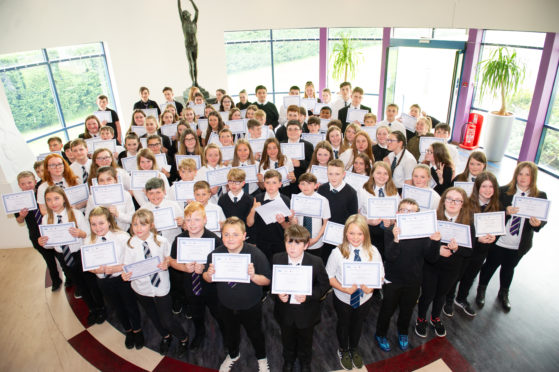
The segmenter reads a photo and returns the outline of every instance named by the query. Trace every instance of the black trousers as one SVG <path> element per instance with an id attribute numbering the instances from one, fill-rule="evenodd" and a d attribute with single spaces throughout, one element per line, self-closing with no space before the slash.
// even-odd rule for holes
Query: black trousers
<path id="1" fill-rule="evenodd" d="M 53 285 L 61 284 L 62 282 L 59 274 L 55 256 L 55 249 L 46 249 L 42 247 L 38 247 L 34 246 L 35 250 L 42 256 L 47 266 L 51 280 Z"/>
<path id="2" fill-rule="evenodd" d="M 491 278 L 499 266 L 501 266 L 500 275 L 500 288 L 507 290 L 510 288 L 514 274 L 514 270 L 522 257 L 517 250 L 509 249 L 498 246 L 494 246 L 490 251 L 484 264 L 481 269 L 480 274 L 479 285 L 487 286 Z"/>
<path id="3" fill-rule="evenodd" d="M 201 336 L 205 335 L 205 308 L 207 307 L 213 317 L 217 322 L 223 335 L 223 323 L 219 315 L 218 304 L 216 295 L 204 295 L 202 291 L 202 295 L 198 296 L 192 295 L 187 295 L 186 298 L 191 310 L 193 323 L 194 323 L 195 327 L 196 336 L 201 335 Z"/>
<path id="4" fill-rule="evenodd" d="M 220 304 L 219 309 L 219 315 L 224 326 L 223 333 L 224 343 L 231 358 L 235 358 L 239 355 L 240 337 L 240 326 L 243 326 L 255 350 L 256 359 L 262 359 L 266 357 L 265 344 L 265 339 L 262 327 L 262 306 L 259 301 L 258 304 L 249 309 L 243 310 L 232 310 Z"/>
<path id="5" fill-rule="evenodd" d="M 134 292 L 131 288 L 130 282 L 124 282 L 119 275 L 118 277 L 114 277 L 99 279 L 98 277 L 98 285 L 108 303 L 115 308 L 119 320 L 125 331 L 141 329 L 141 319 Z"/>
<path id="6" fill-rule="evenodd" d="M 333 249 L 337 247 L 336 246 L 329 244 L 325 243 L 322 247 L 322 253 L 321 251 L 322 257 L 322 259 L 325 266 L 327 265 L 328 259 Z"/>
<path id="7" fill-rule="evenodd" d="M 457 263 L 451 266 L 443 266 L 435 264 L 430 264 L 426 262 L 424 265 L 423 274 L 423 282 L 421 288 L 421 294 L 418 305 L 418 318 L 426 319 L 427 311 L 432 302 L 431 317 L 434 318 L 440 317 L 441 310 L 444 305 L 447 293 L 449 292 L 459 276 L 461 265 Z"/>
<path id="8" fill-rule="evenodd" d="M 306 252 L 311 254 L 317 257 L 322 258 L 322 251 L 323 247 L 319 247 L 321 248 L 313 249 L 311 250 L 307 249 Z"/>
<path id="9" fill-rule="evenodd" d="M 312 350 L 314 326 L 306 328 L 297 328 L 294 323 L 291 325 L 280 325 L 283 350 L 283 357 L 286 362 L 294 362 L 298 357 L 302 365 L 310 365 L 312 358 Z"/>
<path id="10" fill-rule="evenodd" d="M 88 307 L 90 311 L 95 311 L 103 309 L 104 307 L 103 297 L 97 283 L 97 276 L 89 272 L 83 272 L 81 260 L 81 254 L 79 251 L 71 254 L 74 260 L 73 266 L 67 266 L 63 254 L 55 251 L 55 255 L 65 272 L 80 291 L 82 298 Z"/>
<path id="11" fill-rule="evenodd" d="M 465 258 L 463 264 L 460 276 L 446 296 L 446 302 L 452 302 L 456 296 L 457 301 L 462 302 L 467 300 L 471 288 L 475 279 L 479 273 L 481 268 L 487 257 L 489 249 L 474 249 L 472 256 Z M 458 286 L 458 294 L 455 293 Z"/>
<path id="12" fill-rule="evenodd" d="M 144 309 L 160 335 L 164 337 L 171 334 L 175 335 L 180 340 L 185 340 L 188 336 L 181 326 L 172 315 L 172 300 L 170 295 L 150 297 L 137 294 L 136 295 L 139 302 Z"/>
<path id="13" fill-rule="evenodd" d="M 402 335 L 408 335 L 409 326 L 413 311 L 419 295 L 420 285 L 409 286 L 392 283 L 388 283 L 382 286 L 384 295 L 377 321 L 376 330 L 376 334 L 381 337 L 386 337 L 392 315 L 395 314 L 396 308 L 400 308 L 397 322 L 398 333 Z"/>
<path id="14" fill-rule="evenodd" d="M 343 351 L 347 351 L 356 350 L 361 336 L 364 320 L 368 313 L 372 304 L 372 296 L 367 302 L 363 303 L 356 309 L 349 305 L 341 301 L 334 294 L 333 299 L 333 305 L 338 317 L 336 329 L 337 336 L 340 348 Z"/>
<path id="15" fill-rule="evenodd" d="M 186 303 L 186 299 L 184 295 L 183 281 L 183 273 L 169 266 L 170 289 L 170 294 L 173 301 L 173 304 L 178 303 L 182 308 Z"/>

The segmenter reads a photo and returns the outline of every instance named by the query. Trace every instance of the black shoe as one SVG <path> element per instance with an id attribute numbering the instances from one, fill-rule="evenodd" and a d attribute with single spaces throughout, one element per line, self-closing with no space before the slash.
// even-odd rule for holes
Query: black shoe
<path id="1" fill-rule="evenodd" d="M 134 337 L 134 342 L 135 348 L 139 350 L 139 349 L 143 348 L 145 342 L 144 339 L 143 331 L 141 330 L 138 332 L 133 333 Z"/>
<path id="2" fill-rule="evenodd" d="M 87 325 L 90 326 L 94 325 L 96 322 L 97 313 L 93 311 L 90 311 L 87 318 Z"/>
<path id="3" fill-rule="evenodd" d="M 182 306 L 180 302 L 178 301 L 174 301 L 172 307 L 172 313 L 175 315 L 179 315 L 182 311 Z"/>
<path id="4" fill-rule="evenodd" d="M 415 332 L 419 337 L 426 338 L 427 336 L 427 323 L 426 319 L 421 318 L 417 318 L 415 328 Z"/>
<path id="5" fill-rule="evenodd" d="M 186 305 L 184 311 L 182 312 L 183 316 L 187 319 L 192 319 L 192 310 L 190 306 L 188 305 Z"/>
<path id="6" fill-rule="evenodd" d="M 447 301 L 443 307 L 443 313 L 448 317 L 452 317 L 454 314 L 454 307 L 453 302 L 449 302 Z"/>
<path id="7" fill-rule="evenodd" d="M 301 361 L 300 367 L 301 365 L 300 371 L 303 372 L 311 372 L 311 364 L 307 362 L 308 363 L 302 363 Z"/>
<path id="8" fill-rule="evenodd" d="M 54 283 L 52 284 L 51 291 L 54 292 L 58 291 L 60 289 L 62 282 L 60 281 L 61 282 Z"/>
<path id="9" fill-rule="evenodd" d="M 166 355 L 169 349 L 171 342 L 171 336 L 166 337 L 168 338 L 162 338 L 161 343 L 160 341 L 159 351 L 161 355 Z"/>
<path id="10" fill-rule="evenodd" d="M 468 302 L 469 301 L 455 299 L 454 302 L 457 306 L 463 310 L 467 315 L 472 316 L 472 317 L 477 315 L 475 311 Z"/>
<path id="11" fill-rule="evenodd" d="M 189 341 L 188 337 L 184 340 L 179 342 L 177 354 L 178 358 L 180 358 L 184 357 L 187 353 L 189 348 L 188 341 Z"/>
<path id="12" fill-rule="evenodd" d="M 498 299 L 499 299 L 504 311 L 507 312 L 509 312 L 511 310 L 511 306 L 508 295 L 509 293 L 508 289 L 500 289 L 498 295 Z"/>
<path id="13" fill-rule="evenodd" d="M 194 338 L 189 347 L 190 350 L 194 350 L 199 348 L 201 345 L 205 337 L 205 335 L 203 334 L 196 334 Z"/>
<path id="14" fill-rule="evenodd" d="M 73 284 L 71 280 L 72 279 L 66 278 L 64 284 L 65 287 L 68 288 L 72 286 Z"/>
<path id="15" fill-rule="evenodd" d="M 380 289 L 373 290 L 373 297 L 380 301 L 382 301 L 384 296 L 383 295 L 383 291 L 381 287 Z"/>
<path id="16" fill-rule="evenodd" d="M 101 324 L 105 321 L 107 316 L 106 313 L 105 309 L 100 309 L 96 311 L 96 316 L 95 321 L 97 324 Z"/>
<path id="17" fill-rule="evenodd" d="M 486 286 L 479 285 L 477 289 L 477 293 L 475 301 L 478 306 L 478 307 L 482 308 L 485 304 Z"/>
<path id="18" fill-rule="evenodd" d="M 282 368 L 282 372 L 292 372 L 294 367 L 294 362 L 292 361 L 284 361 L 283 367 Z"/>
<path id="19" fill-rule="evenodd" d="M 446 330 L 439 317 L 433 318 L 431 316 L 430 323 L 433 327 L 434 327 L 436 335 L 439 337 L 445 337 L 446 335 Z"/>
<path id="20" fill-rule="evenodd" d="M 134 335 L 132 331 L 127 331 L 125 337 L 125 347 L 128 349 L 132 349 L 134 346 Z"/>
<path id="21" fill-rule="evenodd" d="M 82 298 L 81 291 L 76 286 L 74 293 L 74 298 L 76 299 L 80 299 Z"/>

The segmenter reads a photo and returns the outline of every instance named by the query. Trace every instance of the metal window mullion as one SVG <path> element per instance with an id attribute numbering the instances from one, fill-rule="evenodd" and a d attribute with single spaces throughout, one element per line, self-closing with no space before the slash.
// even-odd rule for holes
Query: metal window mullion
<path id="1" fill-rule="evenodd" d="M 42 52 L 46 62 L 47 72 L 50 87 L 52 93 L 54 97 L 54 101 L 58 116 L 61 123 L 65 136 L 67 142 L 69 138 L 67 131 L 66 124 L 63 113 L 58 94 L 54 80 L 51 67 L 46 50 L 43 47 Z"/>
<path id="2" fill-rule="evenodd" d="M 103 62 L 107 79 L 108 87 L 111 97 L 112 97 L 115 110 L 116 110 L 116 104 L 114 95 L 113 90 L 110 73 L 109 72 L 105 49 L 104 44 L 103 42 L 100 42 L 102 51 Z"/>
<path id="3" fill-rule="evenodd" d="M 29 139 L 26 140 L 26 143 L 30 143 L 43 138 L 51 136 L 59 132 L 67 130 L 72 129 L 79 126 L 83 126 L 85 124 L 82 122 L 70 126 L 66 128 L 58 129 L 55 130 L 41 135 L 33 138 Z"/>

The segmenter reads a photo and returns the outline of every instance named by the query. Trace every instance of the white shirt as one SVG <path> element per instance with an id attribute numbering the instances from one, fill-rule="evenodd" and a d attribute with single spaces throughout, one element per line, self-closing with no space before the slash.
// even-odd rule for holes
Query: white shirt
<path id="1" fill-rule="evenodd" d="M 74 208 L 72 208 L 76 221 L 75 226 L 79 229 L 87 233 L 90 231 L 88 223 L 81 211 Z M 66 208 L 59 213 L 53 213 L 54 218 L 52 224 L 58 224 L 58 215 L 62 216 L 61 223 L 68 223 L 69 221 L 67 212 Z M 83 238 L 78 238 L 78 242 L 73 244 L 68 245 L 72 253 L 79 251 L 83 243 Z M 59 253 L 63 253 L 61 246 L 55 246 L 53 247 L 49 247 L 46 249 L 53 249 Z M 41 225 L 48 225 L 48 213 L 43 217 Z"/>
<path id="2" fill-rule="evenodd" d="M 258 186 L 256 182 L 254 182 L 248 184 L 248 194 L 251 194 L 255 192 L 258 188 Z M 249 164 L 249 161 L 241 162 L 239 163 L 238 167 L 251 165 L 255 165 L 256 167 L 257 173 L 258 171 L 260 162 L 255 160 L 253 164 Z"/>
<path id="3" fill-rule="evenodd" d="M 348 258 L 344 258 L 339 248 L 335 248 L 330 255 L 326 266 L 326 270 L 330 279 L 334 277 L 342 284 L 343 266 L 343 262 L 355 262 L 355 249 L 359 249 L 359 256 L 362 262 L 376 262 L 380 263 L 381 273 L 381 284 L 385 276 L 382 262 L 382 258 L 376 247 L 372 246 L 373 253 L 371 261 L 370 259 L 369 261 L 367 253 L 363 250 L 362 246 L 354 247 L 349 244 L 350 252 Z M 339 300 L 349 305 L 350 305 L 351 295 L 334 288 L 334 293 Z M 360 304 L 364 303 L 371 298 L 372 294 L 365 294 L 363 293 L 360 299 Z"/>
<path id="4" fill-rule="evenodd" d="M 37 203 L 45 205 L 45 193 L 46 189 L 50 186 L 56 185 L 56 181 L 55 183 L 54 181 L 52 185 L 50 185 L 46 182 L 42 182 L 37 191 Z M 63 186 L 61 187 L 66 188 L 70 187 L 67 181 L 63 178 L 62 180 Z M 82 179 L 78 178 L 77 183 L 80 184 L 82 183 Z"/>
<path id="5" fill-rule="evenodd" d="M 125 251 L 128 248 L 127 243 L 130 238 L 129 234 L 123 231 L 113 231 L 115 232 L 109 230 L 104 237 L 108 243 L 109 242 L 113 241 L 115 248 L 117 260 L 117 265 L 123 264 Z M 95 240 L 91 240 L 90 234 L 85 240 L 86 245 L 101 243 L 103 242 L 103 237 L 97 236 Z M 110 275 L 110 277 L 116 277 L 121 275 L 122 271 L 116 272 Z M 104 278 L 107 276 L 104 274 L 95 274 L 100 278 Z"/>
<path id="6" fill-rule="evenodd" d="M 194 181 L 208 181 L 207 177 L 207 173 L 208 171 L 217 170 L 225 167 L 222 165 L 218 165 L 215 167 L 213 167 L 209 165 L 205 165 L 198 169 L 197 173 L 194 179 Z M 219 196 L 219 190 L 216 194 L 211 196 L 210 201 L 215 204 L 219 203 L 218 202 Z M 221 186 L 221 192 L 222 194 L 226 192 L 227 192 L 226 187 L 225 186 Z"/>
<path id="7" fill-rule="evenodd" d="M 402 188 L 405 181 L 407 180 L 411 180 L 414 167 L 418 164 L 414 156 L 410 152 L 406 150 L 402 150 L 397 156 L 396 163 L 400 162 L 399 163 L 394 170 L 393 175 L 393 181 L 397 188 Z M 389 165 L 390 167 L 396 155 L 394 152 L 388 154 Z M 399 158 L 403 156 L 402 160 Z"/>
<path id="8" fill-rule="evenodd" d="M 273 169 L 276 169 L 275 163 L 278 162 L 278 168 L 282 166 L 279 166 L 279 161 L 275 161 L 271 159 L 269 161 L 268 169 L 264 169 L 260 167 L 261 164 L 259 165 L 258 170 L 259 174 L 265 175 L 266 171 Z M 287 170 L 288 173 L 294 171 L 294 167 L 292 162 L 290 158 L 284 155 L 285 157 L 284 165 L 283 165 Z M 286 180 L 282 179 L 282 183 L 287 184 L 291 182 L 286 182 Z"/>
<path id="9" fill-rule="evenodd" d="M 379 197 L 379 193 L 380 187 L 376 186 L 374 187 L 375 195 L 373 195 L 363 188 L 357 190 L 358 202 L 358 208 L 359 214 L 363 215 L 363 216 L 367 217 L 368 199 L 370 198 Z M 382 188 L 386 198 L 394 198 L 400 201 L 400 197 L 397 193 L 391 196 L 387 195 L 387 191 L 384 185 Z"/>
<path id="10" fill-rule="evenodd" d="M 156 209 L 167 208 L 172 208 L 175 216 L 174 218 L 183 217 L 184 212 L 183 210 L 176 201 L 169 200 L 164 198 L 161 203 L 157 206 L 152 203 L 148 201 L 148 202 L 141 206 L 142 209 L 146 209 L 152 211 Z M 179 225 L 178 227 L 161 231 L 161 235 L 166 238 L 169 242 L 173 242 L 178 235 L 182 232 L 182 229 Z"/>
<path id="11" fill-rule="evenodd" d="M 330 189 L 330 191 L 335 190 L 337 190 L 339 192 L 345 187 L 346 183 L 347 182 L 343 181 L 336 187 L 333 187 L 331 183 L 329 183 Z"/>
<path id="12" fill-rule="evenodd" d="M 344 163 L 345 167 L 346 170 L 350 170 L 352 168 L 353 164 L 353 149 L 350 147 L 341 154 L 339 155 L 339 159 Z"/>
<path id="13" fill-rule="evenodd" d="M 131 286 L 134 291 L 142 296 L 151 297 L 161 297 L 167 295 L 170 289 L 169 272 L 167 270 L 158 272 L 160 282 L 158 287 L 152 286 L 150 276 L 146 276 L 131 281 Z M 136 236 L 134 236 L 130 241 L 130 246 L 127 245 L 124 256 L 124 264 L 127 265 L 141 261 L 146 259 L 144 254 L 143 241 Z M 152 258 L 153 257 L 159 256 L 162 261 L 170 255 L 171 246 L 168 240 L 161 236 L 157 236 L 158 244 L 154 241 L 154 235 L 151 233 L 146 241 L 148 244 Z"/>
<path id="14" fill-rule="evenodd" d="M 322 213 L 320 218 L 312 217 L 312 231 L 311 238 L 316 238 L 321 229 L 323 225 L 323 220 L 325 219 L 327 220 L 331 218 L 331 213 L 329 203 L 327 199 L 321 195 L 316 192 L 309 196 L 311 197 L 321 199 L 322 203 L 321 210 L 322 208 Z M 308 248 L 308 250 L 318 249 L 323 246 L 322 236 L 316 243 Z M 304 216 L 296 216 L 299 225 L 303 226 Z M 302 192 L 297 195 L 305 196 Z"/>
<path id="15" fill-rule="evenodd" d="M 127 192 L 124 192 L 124 203 L 120 204 L 114 205 L 118 213 L 118 217 L 115 217 L 118 227 L 122 230 L 127 232 L 130 227 L 132 217 L 135 212 L 135 209 L 131 195 Z M 93 197 L 91 194 L 88 199 L 87 204 L 85 210 L 85 216 L 88 220 L 90 212 L 97 206 L 94 203 Z"/>
<path id="16" fill-rule="evenodd" d="M 216 211 L 217 213 L 218 223 L 220 227 L 222 223 L 226 220 L 226 218 L 221 207 L 217 204 L 211 202 L 211 199 L 204 207 L 206 212 L 211 211 Z M 217 236 L 221 237 L 221 235 L 220 231 L 213 231 Z M 206 228 L 208 228 L 207 225 Z"/>
<path id="17" fill-rule="evenodd" d="M 511 217 L 506 224 L 505 229 L 506 234 L 499 237 L 496 243 L 498 246 L 509 249 L 518 250 L 524 225 L 526 222 L 526 218 L 521 218 L 520 220 L 519 231 L 517 235 L 512 235 L 510 231 L 512 223 L 514 216 Z M 524 196 L 529 196 L 529 190 L 523 192 L 518 187 L 515 196 L 522 196 L 522 193 L 524 193 Z"/>
<path id="18" fill-rule="evenodd" d="M 78 161 L 74 161 L 70 166 L 70 167 L 75 175 L 83 182 L 83 167 L 85 167 L 85 169 L 88 174 L 89 175 L 92 162 L 91 159 L 88 158 L 85 164 L 81 165 Z"/>
<path id="19" fill-rule="evenodd" d="M 406 135 L 406 129 L 404 125 L 398 121 L 396 120 L 390 122 L 387 120 L 383 120 L 380 122 L 376 124 L 379 126 L 383 125 L 390 128 L 391 132 L 398 131 L 399 131 L 403 134 Z"/>
<path id="20" fill-rule="evenodd" d="M 142 190 L 133 190 L 133 193 L 134 197 L 139 205 L 141 206 L 149 202 L 145 193 L 145 188 Z M 162 173 L 158 171 L 157 177 L 163 180 L 164 185 L 167 196 L 169 193 L 169 184 L 166 176 Z M 123 185 L 126 191 L 126 185 L 124 185 L 124 178 L 123 181 Z M 127 179 L 130 179 L 129 175 Z"/>
<path id="21" fill-rule="evenodd" d="M 332 110 L 331 118 L 334 119 L 338 119 L 338 114 L 339 110 L 345 107 L 347 102 L 348 107 L 351 103 L 351 98 L 350 96 L 346 102 L 340 95 L 336 101 L 332 102 L 331 102 L 329 106 Z"/>

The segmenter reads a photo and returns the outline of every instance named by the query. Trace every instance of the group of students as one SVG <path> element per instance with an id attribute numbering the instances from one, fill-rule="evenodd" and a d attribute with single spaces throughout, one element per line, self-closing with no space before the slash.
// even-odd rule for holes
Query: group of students
<path id="1" fill-rule="evenodd" d="M 242 324 L 255 350 L 259 371 L 269 370 L 262 326 L 262 304 L 268 295 L 272 279 L 272 265 L 312 265 L 312 296 L 274 294 L 274 315 L 280 326 L 284 358 L 283 371 L 292 371 L 298 358 L 302 372 L 311 370 L 313 329 L 319 323 L 322 303 L 333 288 L 333 303 L 337 316 L 338 357 L 344 370 L 364 366 L 358 348 L 364 321 L 368 315 L 374 292 L 382 303 L 377 318 L 375 337 L 381 350 L 391 351 L 388 330 L 391 317 L 399 309 L 396 341 L 402 350 L 409 349 L 408 336 L 413 309 L 418 305 L 415 334 L 426 338 L 429 323 L 440 338 L 447 334 L 440 315 L 453 316 L 454 304 L 470 316 L 477 315 L 467 298 L 478 273 L 480 277 L 475 300 L 479 308 L 484 306 L 486 288 L 494 272 L 501 266 L 499 300 L 505 311 L 511 308 L 508 293 L 516 265 L 532 246 L 533 234 L 543 228 L 545 221 L 517 217 L 512 202 L 514 195 L 547 198 L 537 187 L 537 167 L 531 162 L 519 162 L 510 183 L 500 187 L 494 175 L 486 170 L 487 161 L 482 151 L 471 152 L 464 170 L 457 175 L 455 149 L 446 143 L 450 133 L 448 124 L 438 123 L 433 134 L 446 140 L 430 144 L 423 154 L 419 152 L 418 138 L 431 135 L 432 120 L 413 104 L 409 115 L 417 117 L 416 132 L 407 131 L 397 117 L 398 106 L 388 105 L 387 120 L 377 123 L 374 114 L 365 115 L 364 124 L 344 122 L 349 108 L 361 108 L 362 89 L 343 83 L 340 87 L 341 99 L 313 114 L 306 107 L 290 106 L 279 110 L 266 99 L 266 87 L 256 87 L 257 103 L 248 104 L 246 92 L 241 92 L 241 101 L 234 107 L 232 98 L 220 90 L 219 108 L 232 120 L 247 118 L 247 133 L 232 133 L 223 121 L 223 113 L 208 105 L 203 116 L 197 116 L 192 108 L 173 101 L 171 90 L 160 118 L 146 117 L 142 109 L 159 107 L 142 87 L 142 100 L 134 105 L 131 127 L 144 126 L 146 149 L 133 129 L 127 131 L 122 149 L 99 148 L 91 153 L 85 140 L 97 137 L 106 141 L 121 131 L 117 116 L 112 123 L 102 123 L 93 115 L 86 118 L 84 133 L 64 147 L 58 138 L 49 139 L 50 154 L 34 165 L 40 184 L 32 172 L 24 171 L 17 176 L 21 190 L 35 190 L 39 208 L 35 211 L 21 210 L 16 216 L 19 223 L 27 222 L 31 241 L 46 261 L 55 292 L 63 285 L 56 264 L 58 260 L 66 278 L 66 286 L 76 285 L 76 296 L 83 298 L 89 309 L 88 323 L 102 323 L 106 318 L 105 302 L 114 308 L 125 333 L 125 347 L 141 349 L 145 343 L 138 303 L 161 336 L 159 351 L 165 355 L 170 347 L 173 334 L 178 340 L 177 356 L 200 347 L 205 336 L 205 307 L 219 325 L 227 355 L 219 370 L 228 372 L 238 359 Z M 429 190 L 432 194 L 430 209 L 436 210 L 438 220 L 470 225 L 473 248 L 459 246 L 454 239 L 442 244 L 439 231 L 429 237 L 399 240 L 400 230 L 393 219 L 366 219 L 369 198 L 397 198 L 398 214 L 419 212 L 420 208 L 416 200 L 400 197 L 405 184 Z M 210 253 L 206 263 L 177 263 L 178 238 L 206 238 L 215 240 L 215 253 L 250 254 L 249 283 L 213 282 L 215 270 Z M 82 183 L 93 185 L 123 184 L 124 204 L 98 206 L 91 195 L 88 200 L 71 206 L 64 189 Z M 320 217 L 301 214 L 277 214 L 275 222 L 266 223 L 256 209 L 270 202 L 281 202 L 290 209 L 292 196 L 299 195 L 321 200 Z M 342 286 L 343 263 L 356 261 L 380 263 L 382 290 L 360 285 Z M 114 241 L 119 264 L 83 272 L 80 249 L 83 245 Z M 506 235 L 476 237 L 472 214 L 506 211 Z M 46 236 L 40 236 L 39 226 L 69 222 L 76 224 L 69 232 L 79 243 L 50 247 Z M 146 181 L 144 190 L 132 190 L 130 172 L 121 167 L 127 158 L 135 157 L 135 169 L 157 171 L 157 176 Z M 134 272 L 123 272 L 123 266 L 158 256 L 160 272 L 130 281 Z M 157 232 L 153 210 L 173 207 L 177 227 Z M 327 222 L 343 225 L 342 242 L 337 246 L 323 242 Z M 303 142 L 304 154 L 295 160 L 282 153 L 282 144 Z M 192 182 L 193 200 L 176 200 L 177 182 Z M 209 184 L 208 172 L 228 167 L 226 186 Z M 174 315 L 182 314 L 194 322 L 195 334 L 191 340 Z M 178 122 L 176 136 L 161 135 L 161 126 Z M 453 183 L 474 182 L 471 196 Z M 193 90 L 191 97 L 193 104 L 203 103 L 203 95 Z M 305 85 L 305 97 L 314 97 L 314 88 L 310 82 Z M 256 178 L 247 183 L 249 166 L 256 166 Z M 324 139 L 308 142 L 303 134 L 313 134 Z M 99 97 L 99 109 L 106 109 L 106 96 Z M 223 153 L 231 146 L 233 155 L 224 162 Z M 203 132 L 198 124 L 205 117 L 209 127 Z M 162 153 L 167 157 L 165 165 L 159 160 Z M 330 118 L 335 109 L 340 120 Z M 368 133 L 377 135 L 374 142 Z"/>

